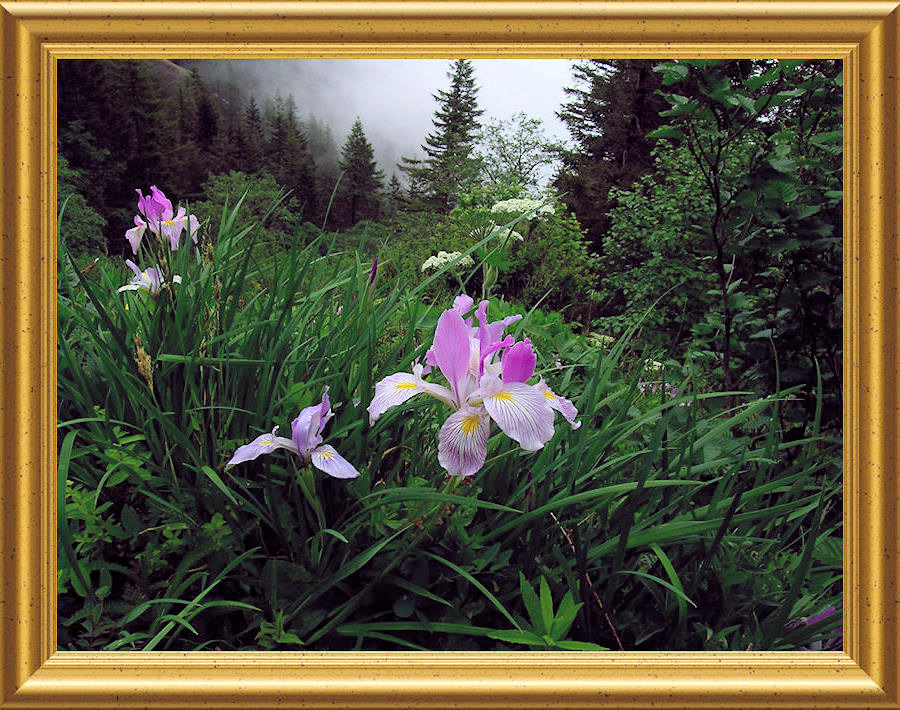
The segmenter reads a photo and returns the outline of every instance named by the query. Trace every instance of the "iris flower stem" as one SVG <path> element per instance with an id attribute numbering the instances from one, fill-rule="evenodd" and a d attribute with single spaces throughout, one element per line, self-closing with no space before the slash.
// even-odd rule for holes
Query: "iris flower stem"
<path id="1" fill-rule="evenodd" d="M 327 527 L 321 501 L 318 499 L 313 471 L 309 465 L 303 465 L 305 466 L 296 473 L 296 480 L 301 491 L 304 497 L 307 501 L 315 514 L 319 531 Z M 311 536 L 313 539 L 311 553 L 311 560 L 314 566 L 318 567 L 321 560 L 322 549 L 320 539 L 315 534 Z"/>

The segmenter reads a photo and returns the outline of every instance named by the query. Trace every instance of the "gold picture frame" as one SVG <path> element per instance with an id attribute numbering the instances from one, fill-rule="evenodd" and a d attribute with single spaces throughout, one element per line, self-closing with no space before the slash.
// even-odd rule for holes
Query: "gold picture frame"
<path id="1" fill-rule="evenodd" d="M 2 92 L 0 211 L 0 414 L 0 708 L 494 708 L 683 708 L 900 708 L 900 473 L 898 469 L 900 267 L 898 161 L 900 157 L 900 1 L 733 0 L 584 2 L 323 0 L 297 2 L 0 0 L 0 77 Z M 616 653 L 278 653 L 57 652 L 56 648 L 56 449 L 55 150 L 55 60 L 78 57 L 247 57 L 722 57 L 841 58 L 844 63 L 844 560 L 844 652 Z"/>

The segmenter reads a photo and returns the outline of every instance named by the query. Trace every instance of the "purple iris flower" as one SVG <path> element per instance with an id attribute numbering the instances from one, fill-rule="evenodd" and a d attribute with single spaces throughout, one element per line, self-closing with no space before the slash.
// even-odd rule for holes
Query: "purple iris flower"
<path id="1" fill-rule="evenodd" d="M 489 323 L 487 317 L 488 301 L 481 301 L 475 313 L 476 325 L 466 315 L 475 303 L 470 297 L 462 295 L 439 318 L 432 347 L 426 354 L 427 366 L 439 369 L 448 383 L 448 387 L 425 381 L 426 367 L 416 362 L 411 373 L 395 373 L 378 382 L 368 410 L 372 424 L 388 409 L 403 403 L 417 394 L 425 393 L 443 402 L 454 410 L 444 423 L 439 434 L 438 458 L 440 465 L 452 475 L 469 476 L 480 470 L 485 462 L 491 419 L 526 451 L 540 450 L 554 434 L 554 410 L 559 411 L 575 429 L 581 425 L 574 420 L 578 412 L 570 401 L 553 393 L 543 380 L 533 385 L 526 383 L 534 374 L 536 359 L 529 340 L 518 342 L 511 336 L 502 337 L 505 327 L 522 318 L 519 314 Z"/>
<path id="2" fill-rule="evenodd" d="M 155 234 L 169 240 L 172 252 L 179 247 L 181 233 L 187 228 L 193 242 L 197 243 L 197 235 L 199 228 L 199 222 L 196 216 L 186 214 L 185 207 L 179 207 L 178 214 L 174 213 L 171 201 L 155 186 L 151 186 L 151 192 L 150 196 L 144 196 L 140 189 L 136 189 L 138 196 L 138 208 L 141 214 L 134 217 L 135 227 L 126 231 L 126 238 L 132 247 L 134 253 L 137 254 L 144 232 L 148 228 Z"/>
<path id="3" fill-rule="evenodd" d="M 825 640 L 815 641 L 808 646 L 802 648 L 801 650 L 819 651 L 838 651 L 843 649 L 843 631 L 841 625 L 834 630 L 829 638 Z M 791 631 L 803 626 L 810 626 L 833 616 L 839 612 L 833 605 L 829 605 L 820 612 L 812 616 L 792 621 L 785 627 L 785 631 Z"/>
<path id="4" fill-rule="evenodd" d="M 331 446 L 323 443 L 322 432 L 326 424 L 333 416 L 326 388 L 320 403 L 303 409 L 291 425 L 292 439 L 276 436 L 277 426 L 269 433 L 261 435 L 248 444 L 240 446 L 225 466 L 229 466 L 255 459 L 261 455 L 271 453 L 280 448 L 286 449 L 300 456 L 304 462 L 313 466 L 335 478 L 356 478 L 360 473 Z"/>
<path id="5" fill-rule="evenodd" d="M 127 284 L 119 288 L 117 292 L 144 290 L 148 291 L 155 298 L 164 284 L 162 273 L 158 266 L 149 268 L 143 271 L 131 260 L 126 260 L 125 263 L 135 273 L 135 277 Z M 172 278 L 173 283 L 181 283 L 181 278 L 178 274 Z"/>

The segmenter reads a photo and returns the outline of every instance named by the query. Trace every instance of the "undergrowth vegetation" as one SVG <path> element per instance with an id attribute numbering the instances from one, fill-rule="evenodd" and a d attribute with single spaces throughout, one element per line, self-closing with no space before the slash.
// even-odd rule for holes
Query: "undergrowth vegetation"
<path id="1" fill-rule="evenodd" d="M 409 290 L 395 288 L 379 265 L 299 232 L 288 248 L 266 241 L 263 232 L 242 220 L 240 203 L 203 228 L 198 248 L 187 239 L 174 251 L 148 233 L 140 255 L 159 266 L 158 286 L 117 292 L 130 273 L 109 259 L 83 274 L 63 246 L 59 258 L 59 356 L 60 646 L 73 649 L 251 649 L 770 649 L 802 647 L 831 631 L 835 618 L 791 628 L 790 621 L 840 603 L 840 449 L 811 423 L 808 436 L 786 442 L 779 427 L 779 411 L 794 395 L 788 389 L 769 396 L 698 390 L 689 373 L 632 351 L 629 332 L 616 341 L 563 332 L 547 315 L 512 303 L 492 301 L 493 318 L 522 313 L 507 332 L 532 341 L 537 375 L 578 407 L 579 429 L 558 419 L 553 436 L 537 451 L 525 451 L 494 428 L 481 470 L 471 477 L 450 477 L 438 462 L 438 432 L 447 410 L 436 401 L 413 399 L 371 424 L 366 413 L 378 380 L 424 361 L 440 316 L 452 302 L 423 296 L 453 268 L 449 263 Z M 349 481 L 332 478 L 284 451 L 226 468 L 235 449 L 318 402 L 326 388 L 334 413 L 326 438 L 362 475 Z"/>

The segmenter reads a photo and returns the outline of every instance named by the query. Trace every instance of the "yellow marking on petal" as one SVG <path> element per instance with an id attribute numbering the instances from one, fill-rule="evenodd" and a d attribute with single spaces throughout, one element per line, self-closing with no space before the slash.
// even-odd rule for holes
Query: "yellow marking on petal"
<path id="1" fill-rule="evenodd" d="M 274 445 L 274 440 L 270 438 L 266 439 L 264 439 L 260 440 L 259 445 L 269 446 Z"/>
<path id="2" fill-rule="evenodd" d="M 477 431 L 480 423 L 480 417 L 475 414 L 466 416 L 462 421 L 460 425 L 462 432 L 466 435 L 470 435 Z"/>
<path id="3" fill-rule="evenodd" d="M 514 402 L 516 401 L 514 397 L 511 393 L 505 391 L 501 391 L 491 397 L 496 400 Z"/>
<path id="4" fill-rule="evenodd" d="M 418 389 L 418 384 L 411 382 L 402 382 L 395 385 L 395 389 L 401 390 Z"/>
<path id="5" fill-rule="evenodd" d="M 552 391 L 548 390 L 544 392 L 545 399 L 546 398 L 551 400 L 555 400 L 557 397 Z"/>
<path id="6" fill-rule="evenodd" d="M 335 457 L 334 456 L 331 452 L 327 451 L 319 451 L 318 454 L 322 457 L 326 459 L 331 460 Z"/>
<path id="7" fill-rule="evenodd" d="M 171 220 L 163 220 L 162 223 L 163 224 L 167 226 L 174 226 L 175 223 L 174 220 L 169 219 Z"/>

